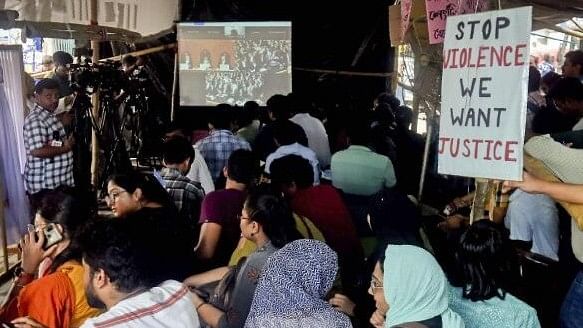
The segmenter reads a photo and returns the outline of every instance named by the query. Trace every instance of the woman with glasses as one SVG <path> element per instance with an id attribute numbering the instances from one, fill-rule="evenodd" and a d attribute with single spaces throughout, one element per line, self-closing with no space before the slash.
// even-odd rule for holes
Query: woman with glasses
<path id="1" fill-rule="evenodd" d="M 83 280 L 84 270 L 81 261 L 81 250 L 77 242 L 77 233 L 80 227 L 88 218 L 88 214 L 83 209 L 83 204 L 69 192 L 59 189 L 54 191 L 50 191 L 43 197 L 34 219 L 34 225 L 30 225 L 28 232 L 21 241 L 22 255 L 21 266 L 16 270 L 14 283 L 2 309 L 1 320 L 12 320 L 18 317 L 14 322 L 21 324 L 33 324 L 33 320 L 47 327 L 80 327 L 86 319 L 98 315 L 100 311 L 89 306 L 86 300 Z"/>
<path id="2" fill-rule="evenodd" d="M 293 240 L 301 238 L 295 227 L 295 222 L 290 209 L 283 198 L 266 190 L 260 190 L 251 193 L 246 200 L 240 216 L 240 227 L 242 236 L 257 245 L 257 249 L 234 268 L 224 267 L 215 269 L 186 279 L 185 284 L 195 289 L 200 288 L 213 282 L 222 280 L 215 292 L 219 291 L 219 301 L 216 296 L 206 301 L 197 294 L 193 295 L 196 308 L 201 320 L 211 327 L 243 327 L 251 306 L 256 285 L 264 265 L 270 256 L 278 249 Z M 227 276 L 232 276 L 233 282 L 231 287 L 220 289 L 228 280 Z"/>
<path id="3" fill-rule="evenodd" d="M 373 295 L 377 308 L 370 321 L 374 327 L 400 328 L 413 327 L 442 328 L 464 328 L 464 323 L 460 316 L 449 308 L 448 301 L 448 290 L 449 286 L 446 276 L 433 256 L 422 248 L 408 245 L 389 245 L 386 250 L 384 260 L 383 258 L 377 263 L 373 272 L 369 293 Z"/>
<path id="4" fill-rule="evenodd" d="M 141 229 L 143 234 L 150 237 L 158 252 L 162 253 L 161 258 L 165 259 L 165 263 L 151 263 L 152 275 L 157 275 L 156 279 L 162 282 L 168 279 L 181 281 L 194 273 L 197 265 L 194 255 L 194 248 L 197 238 L 196 232 L 190 222 L 180 215 L 170 195 L 155 176 L 136 172 L 114 175 L 109 178 L 107 188 L 108 193 L 106 200 L 115 217 L 127 220 L 140 220 L 140 224 L 135 225 Z"/>

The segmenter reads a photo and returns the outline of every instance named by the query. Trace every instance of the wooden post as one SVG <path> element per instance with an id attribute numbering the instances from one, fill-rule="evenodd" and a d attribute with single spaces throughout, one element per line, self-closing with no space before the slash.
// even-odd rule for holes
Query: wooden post
<path id="1" fill-rule="evenodd" d="M 490 188 L 491 183 L 488 179 L 476 178 L 475 181 L 475 185 L 476 185 L 474 198 L 472 208 L 470 215 L 470 225 L 477 221 L 487 218 L 485 215 L 486 205 L 487 207 L 486 200 L 491 191 Z"/>

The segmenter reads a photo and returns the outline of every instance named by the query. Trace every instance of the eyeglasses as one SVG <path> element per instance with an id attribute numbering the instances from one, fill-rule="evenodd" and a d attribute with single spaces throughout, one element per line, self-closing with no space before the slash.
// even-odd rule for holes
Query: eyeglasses
<path id="1" fill-rule="evenodd" d="M 112 204 L 115 203 L 120 196 L 121 194 L 126 193 L 128 192 L 124 190 L 123 191 L 113 192 L 107 195 L 106 195 L 105 199 L 108 204 Z"/>
<path id="2" fill-rule="evenodd" d="M 373 277 L 370 284 L 371 289 L 379 289 L 383 288 L 383 284 L 377 280 L 377 279 Z"/>
<path id="3" fill-rule="evenodd" d="M 242 216 L 241 214 L 238 214 L 237 217 L 238 220 L 249 220 L 252 218 Z"/>

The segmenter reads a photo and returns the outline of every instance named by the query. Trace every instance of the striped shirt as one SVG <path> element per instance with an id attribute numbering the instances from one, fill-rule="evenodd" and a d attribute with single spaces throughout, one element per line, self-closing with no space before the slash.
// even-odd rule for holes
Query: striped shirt
<path id="1" fill-rule="evenodd" d="M 123 300 L 112 307 L 106 312 L 96 318 L 88 319 L 80 328 L 99 328 L 122 327 L 148 328 L 161 327 L 176 328 L 180 327 L 189 328 L 200 328 L 198 316 L 192 302 L 190 293 L 187 288 L 177 281 L 169 280 L 160 285 L 140 294 L 134 296 Z"/>

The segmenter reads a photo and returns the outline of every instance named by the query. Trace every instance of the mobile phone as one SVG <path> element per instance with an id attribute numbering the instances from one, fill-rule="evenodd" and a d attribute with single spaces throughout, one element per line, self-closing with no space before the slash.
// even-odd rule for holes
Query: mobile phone
<path id="1" fill-rule="evenodd" d="M 46 250 L 52 246 L 63 240 L 63 236 L 59 231 L 54 223 L 49 223 L 51 224 L 47 224 L 43 229 L 42 232 L 45 236 L 45 240 L 43 244 L 43 249 Z"/>

